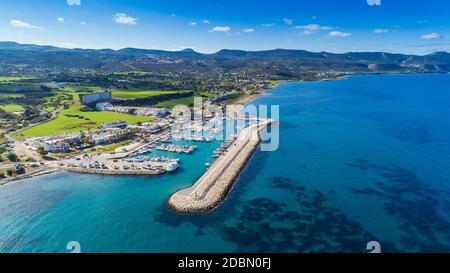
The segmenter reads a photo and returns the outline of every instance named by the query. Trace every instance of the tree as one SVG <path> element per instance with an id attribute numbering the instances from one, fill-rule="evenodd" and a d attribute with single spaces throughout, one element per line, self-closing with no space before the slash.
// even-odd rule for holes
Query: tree
<path id="1" fill-rule="evenodd" d="M 8 169 L 6 172 L 7 176 L 12 176 L 14 173 L 15 172 L 11 169 Z"/>
<path id="2" fill-rule="evenodd" d="M 7 152 L 2 156 L 4 157 L 10 161 L 13 162 L 17 162 L 18 160 L 19 162 L 18 157 L 15 153 L 11 152 Z"/>
<path id="3" fill-rule="evenodd" d="M 37 152 L 44 158 L 46 157 L 48 153 L 44 148 L 45 147 L 40 146 L 39 148 L 38 146 Z"/>

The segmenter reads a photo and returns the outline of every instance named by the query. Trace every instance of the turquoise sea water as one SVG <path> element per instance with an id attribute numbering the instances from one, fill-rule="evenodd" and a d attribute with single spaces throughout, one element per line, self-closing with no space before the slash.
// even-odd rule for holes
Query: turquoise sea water
<path id="1" fill-rule="evenodd" d="M 226 201 L 216 210 L 207 214 L 189 215 L 176 213 L 166 206 L 165 201 L 172 192 L 189 185 L 204 171 L 204 164 L 218 143 L 202 143 L 194 154 L 181 156 L 181 168 L 177 173 L 154 178 L 112 177 L 59 173 L 0 187 L 0 252 L 65 252 L 67 241 L 79 241 L 84 252 L 364 252 L 368 241 L 379 240 L 383 251 L 417 252 L 450 251 L 450 75 L 378 75 L 373 76 L 354 76 L 345 80 L 307 83 L 286 83 L 258 98 L 254 104 L 280 104 L 280 148 L 274 152 L 257 152 L 241 175 Z"/>

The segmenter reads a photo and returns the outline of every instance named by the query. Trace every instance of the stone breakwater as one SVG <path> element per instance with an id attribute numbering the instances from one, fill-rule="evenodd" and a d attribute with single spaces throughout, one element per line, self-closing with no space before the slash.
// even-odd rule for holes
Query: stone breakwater
<path id="1" fill-rule="evenodd" d="M 227 150 L 224 154 L 220 156 L 200 178 L 190 187 L 176 192 L 169 198 L 168 203 L 171 207 L 178 211 L 185 212 L 201 212 L 214 209 L 226 196 L 233 183 L 249 159 L 260 144 L 259 130 L 271 123 L 267 120 L 266 122 L 250 126 L 244 129 L 240 132 L 238 137 L 235 141 Z"/>

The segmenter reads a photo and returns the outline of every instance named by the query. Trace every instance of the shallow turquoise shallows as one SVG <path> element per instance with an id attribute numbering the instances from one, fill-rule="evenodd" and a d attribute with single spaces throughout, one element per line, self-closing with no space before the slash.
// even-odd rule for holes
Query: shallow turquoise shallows
<path id="1" fill-rule="evenodd" d="M 376 75 L 372 76 L 354 76 L 344 80 L 304 83 L 284 83 L 255 100 L 255 104 L 279 104 L 281 109 L 280 148 L 274 152 L 257 152 L 238 180 L 225 202 L 214 212 L 195 215 L 178 214 L 167 207 L 165 202 L 171 193 L 190 184 L 201 175 L 217 142 L 199 144 L 199 149 L 194 154 L 181 156 L 181 168 L 176 173 L 153 178 L 113 177 L 58 173 L 0 187 L 0 252 L 65 252 L 68 241 L 79 241 L 83 252 L 364 252 L 368 241 L 379 241 L 383 252 L 419 252 L 450 251 L 450 75 Z"/>

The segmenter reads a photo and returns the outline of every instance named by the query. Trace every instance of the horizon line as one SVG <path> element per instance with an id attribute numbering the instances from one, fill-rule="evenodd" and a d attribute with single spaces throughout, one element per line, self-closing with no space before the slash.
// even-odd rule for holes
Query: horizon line
<path id="1" fill-rule="evenodd" d="M 236 51 L 253 52 L 262 52 L 280 50 L 305 51 L 313 53 L 327 53 L 336 54 L 359 53 L 379 53 L 396 54 L 412 56 L 425 56 L 430 55 L 441 52 L 445 53 L 450 54 L 450 52 L 444 50 L 440 50 L 434 51 L 430 53 L 424 54 L 410 54 L 398 52 L 378 51 L 347 51 L 343 52 L 321 51 L 313 51 L 304 49 L 292 48 L 277 48 L 257 50 L 234 49 L 228 48 L 223 48 L 211 53 L 208 53 L 197 51 L 193 48 L 187 47 L 183 49 L 178 50 L 162 49 L 153 48 L 133 47 L 125 47 L 116 49 L 112 48 L 104 48 L 82 47 L 66 47 L 59 45 L 44 44 L 34 43 L 22 43 L 15 41 L 8 40 L 4 40 L 0 42 L 1 43 L 12 43 L 20 45 L 29 45 L 47 47 L 52 47 L 61 49 L 74 50 L 80 49 L 81 50 L 94 50 L 99 51 L 104 50 L 119 51 L 127 49 L 132 49 L 153 51 L 178 52 L 182 52 L 188 50 L 190 50 L 196 53 L 204 55 L 213 55 L 218 53 L 224 50 Z"/>

